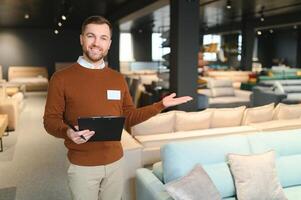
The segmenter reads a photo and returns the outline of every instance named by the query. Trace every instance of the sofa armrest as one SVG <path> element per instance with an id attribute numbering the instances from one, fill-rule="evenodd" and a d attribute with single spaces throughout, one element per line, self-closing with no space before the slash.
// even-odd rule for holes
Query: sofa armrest
<path id="1" fill-rule="evenodd" d="M 140 199 L 147 200 L 173 200 L 170 196 L 166 191 L 164 187 L 164 185 L 149 169 L 143 168 L 141 168 L 136 171 L 136 198 L 140 200 Z"/>
<path id="2" fill-rule="evenodd" d="M 251 96 L 252 92 L 244 90 L 236 89 L 235 89 L 234 93 L 235 91 L 235 96 L 243 98 L 247 98 L 250 99 L 250 94 Z"/>
<path id="3" fill-rule="evenodd" d="M 121 139 L 121 143 L 124 151 L 130 150 L 141 149 L 142 149 L 143 146 L 133 137 L 125 130 L 123 130 Z"/>
<path id="4" fill-rule="evenodd" d="M 123 130 L 121 142 L 124 152 L 124 188 L 122 196 L 122 199 L 126 199 L 126 200 L 130 199 L 134 199 L 135 189 L 135 178 L 136 170 L 142 167 L 142 145 L 135 140 L 127 131 Z"/>
<path id="5" fill-rule="evenodd" d="M 252 98 L 252 106 L 260 106 L 265 105 L 270 103 L 274 103 L 277 104 L 287 97 L 287 95 L 285 94 L 278 94 L 266 87 L 254 87 L 252 91 L 253 91 Z"/>

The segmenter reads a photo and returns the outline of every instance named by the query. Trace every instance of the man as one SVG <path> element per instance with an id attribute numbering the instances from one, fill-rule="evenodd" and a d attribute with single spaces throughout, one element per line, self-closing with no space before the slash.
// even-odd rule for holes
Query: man
<path id="1" fill-rule="evenodd" d="M 75 131 L 69 128 L 65 123 L 66 122 L 73 124 L 77 124 L 77 118 L 81 116 L 105 116 L 110 115 L 126 117 L 126 128 L 139 123 L 157 114 L 165 108 L 190 101 L 192 98 L 187 96 L 178 98 L 174 98 L 176 94 L 172 94 L 166 97 L 161 101 L 152 105 L 137 109 L 133 105 L 128 89 L 127 85 L 122 75 L 106 66 L 103 60 L 109 50 L 111 42 L 112 28 L 110 23 L 102 17 L 98 16 L 92 16 L 85 20 L 82 26 L 82 32 L 80 36 L 80 41 L 84 55 L 79 57 L 77 62 L 71 66 L 54 74 L 50 81 L 44 116 L 44 126 L 47 132 L 56 137 L 65 139 L 65 145 L 68 149 L 68 158 L 71 164 L 68 170 L 68 174 L 69 184 L 73 199 L 78 200 L 120 200 L 123 186 L 122 171 L 122 159 L 123 153 L 120 141 L 86 142 L 93 136 L 94 132 L 89 130 Z M 118 94 L 116 98 L 111 98 L 110 91 Z"/>

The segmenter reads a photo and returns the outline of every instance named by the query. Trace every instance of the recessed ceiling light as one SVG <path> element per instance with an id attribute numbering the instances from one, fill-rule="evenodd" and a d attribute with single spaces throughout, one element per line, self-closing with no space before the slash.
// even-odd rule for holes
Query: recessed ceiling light
<path id="1" fill-rule="evenodd" d="M 260 21 L 263 22 L 265 20 L 263 14 L 260 18 Z"/>
<path id="2" fill-rule="evenodd" d="M 58 34 L 59 32 L 56 28 L 54 31 L 55 34 Z"/>
<path id="3" fill-rule="evenodd" d="M 58 26 L 61 27 L 62 25 L 62 23 L 60 22 L 58 22 Z"/>
<path id="4" fill-rule="evenodd" d="M 257 35 L 262 35 L 262 32 L 261 31 L 257 31 Z"/>
<path id="5" fill-rule="evenodd" d="M 272 34 L 274 32 L 273 29 L 271 29 L 268 31 Z"/>
<path id="6" fill-rule="evenodd" d="M 62 20 L 66 20 L 68 18 L 64 15 L 61 16 Z"/>
<path id="7" fill-rule="evenodd" d="M 226 8 L 229 9 L 231 9 L 232 8 L 231 4 L 231 0 L 227 0 Z"/>
<path id="8" fill-rule="evenodd" d="M 29 19 L 30 17 L 30 16 L 27 12 L 24 16 L 25 19 Z"/>
<path id="9" fill-rule="evenodd" d="M 296 29 L 299 27 L 296 25 L 295 24 L 293 28 Z"/>

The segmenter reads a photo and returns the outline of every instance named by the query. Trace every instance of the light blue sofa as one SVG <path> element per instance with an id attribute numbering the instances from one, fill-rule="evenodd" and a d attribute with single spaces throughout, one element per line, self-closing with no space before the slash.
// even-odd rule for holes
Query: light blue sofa
<path id="1" fill-rule="evenodd" d="M 172 199 L 164 189 L 164 183 L 174 180 L 185 175 L 198 163 L 202 165 L 218 189 L 224 200 L 235 200 L 236 193 L 233 179 L 231 175 L 230 170 L 226 162 L 228 153 L 247 154 L 258 153 L 262 153 L 271 149 L 275 150 L 277 156 L 276 161 L 278 175 L 282 186 L 289 200 L 301 200 L 301 129 L 294 130 L 267 132 L 260 132 L 249 135 L 240 135 L 215 138 L 177 142 L 170 143 L 164 146 L 161 150 L 162 163 L 155 163 L 152 171 L 145 168 L 138 169 L 136 172 L 136 195 L 138 200 L 170 200 Z"/>

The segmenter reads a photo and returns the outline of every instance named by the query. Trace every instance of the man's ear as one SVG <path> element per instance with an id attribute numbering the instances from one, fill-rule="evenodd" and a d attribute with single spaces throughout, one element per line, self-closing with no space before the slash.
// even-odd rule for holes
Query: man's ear
<path id="1" fill-rule="evenodd" d="M 80 44 L 83 45 L 83 41 L 81 40 L 83 40 L 83 36 L 84 35 L 80 34 Z"/>

